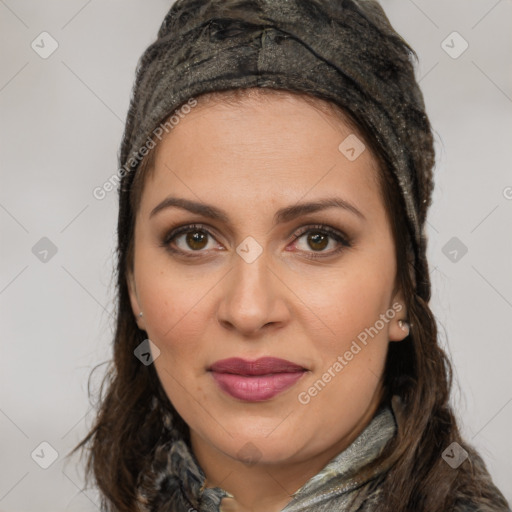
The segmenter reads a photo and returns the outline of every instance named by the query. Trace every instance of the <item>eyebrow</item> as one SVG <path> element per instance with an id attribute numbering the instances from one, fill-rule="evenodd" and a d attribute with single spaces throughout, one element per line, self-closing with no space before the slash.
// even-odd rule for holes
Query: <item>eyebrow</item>
<path id="1" fill-rule="evenodd" d="M 329 208 L 335 207 L 344 209 L 364 220 L 366 219 L 362 212 L 349 202 L 339 197 L 329 197 L 310 202 L 300 203 L 279 209 L 274 216 L 274 224 L 285 223 L 303 215 L 312 213 Z M 169 196 L 156 206 L 151 212 L 149 216 L 151 218 L 161 211 L 168 208 L 175 207 L 187 210 L 193 213 L 229 224 L 229 217 L 224 211 L 212 205 L 193 201 L 186 199 Z"/>

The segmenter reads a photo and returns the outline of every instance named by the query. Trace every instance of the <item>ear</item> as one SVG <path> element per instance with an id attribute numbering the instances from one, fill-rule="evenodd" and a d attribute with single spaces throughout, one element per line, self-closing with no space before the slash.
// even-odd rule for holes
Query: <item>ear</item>
<path id="1" fill-rule="evenodd" d="M 402 291 L 398 291 L 395 295 L 390 305 L 391 310 L 395 311 L 395 316 L 391 319 L 388 333 L 389 335 L 389 341 L 396 342 L 404 340 L 410 334 L 410 325 L 408 319 L 408 313 L 405 306 L 405 302 Z"/>
<path id="2" fill-rule="evenodd" d="M 140 330 L 145 330 L 145 325 L 144 318 L 138 314 L 142 311 L 140 307 L 138 296 L 136 288 L 135 283 L 133 272 L 128 272 L 126 277 L 129 296 L 133 314 L 136 320 L 138 326 Z"/>

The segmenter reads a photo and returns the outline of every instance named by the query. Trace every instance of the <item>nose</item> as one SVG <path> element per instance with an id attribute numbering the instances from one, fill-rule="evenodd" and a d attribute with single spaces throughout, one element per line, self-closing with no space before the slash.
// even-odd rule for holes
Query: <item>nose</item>
<path id="1" fill-rule="evenodd" d="M 219 323 L 228 330 L 235 331 L 246 337 L 255 337 L 263 332 L 268 333 L 269 329 L 280 329 L 289 321 L 290 315 L 289 304 L 286 293 L 290 293 L 278 271 L 272 267 L 270 260 L 264 251 L 256 260 L 249 263 L 237 254 L 233 255 L 233 267 L 223 281 L 222 295 L 217 312 Z"/>

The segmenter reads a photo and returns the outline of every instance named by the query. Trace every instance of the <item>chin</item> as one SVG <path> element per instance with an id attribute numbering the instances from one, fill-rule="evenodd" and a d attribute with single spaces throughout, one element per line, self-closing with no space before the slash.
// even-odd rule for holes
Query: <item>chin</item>
<path id="1" fill-rule="evenodd" d="M 318 449 L 322 452 L 322 447 L 315 446 L 316 437 L 314 428 L 309 436 L 304 428 L 298 429 L 296 424 L 291 424 L 287 429 L 281 424 L 284 418 L 268 418 L 257 423 L 249 422 L 247 418 L 239 424 L 231 424 L 230 432 L 231 436 L 221 429 L 213 432 L 199 431 L 199 435 L 217 450 L 229 457 L 239 461 L 249 466 L 256 464 L 280 464 L 297 462 L 301 459 L 315 453 Z"/>
<path id="2" fill-rule="evenodd" d="M 283 464 L 297 462 L 299 448 L 303 445 L 288 436 L 286 440 L 278 436 L 273 439 L 265 438 L 255 439 L 248 436 L 241 437 L 234 442 L 228 443 L 223 451 L 230 457 L 248 466 L 259 464 Z"/>

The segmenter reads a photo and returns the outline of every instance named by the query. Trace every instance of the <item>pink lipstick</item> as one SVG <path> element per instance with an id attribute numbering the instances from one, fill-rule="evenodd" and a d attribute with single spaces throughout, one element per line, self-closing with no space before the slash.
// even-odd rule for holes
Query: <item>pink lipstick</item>
<path id="1" fill-rule="evenodd" d="M 239 358 L 231 358 L 218 361 L 212 365 L 208 369 L 221 389 L 232 397 L 245 401 L 254 402 L 268 400 L 293 386 L 304 374 L 308 370 L 287 360 L 270 357 L 264 357 L 253 361 L 249 361 Z"/>

